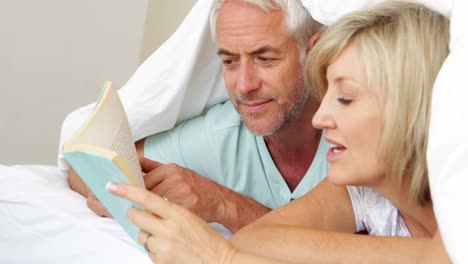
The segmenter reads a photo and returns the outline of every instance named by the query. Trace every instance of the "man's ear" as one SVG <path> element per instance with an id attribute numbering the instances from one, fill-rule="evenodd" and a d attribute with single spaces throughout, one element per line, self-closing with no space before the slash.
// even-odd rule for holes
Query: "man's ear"
<path id="1" fill-rule="evenodd" d="M 311 49 L 316 43 L 320 38 L 322 34 L 322 32 L 317 32 L 309 39 L 306 51 L 308 53 Z"/>

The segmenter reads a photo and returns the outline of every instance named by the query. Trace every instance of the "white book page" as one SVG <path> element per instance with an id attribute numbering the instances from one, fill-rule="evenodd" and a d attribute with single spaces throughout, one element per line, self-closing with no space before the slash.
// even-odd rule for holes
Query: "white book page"
<path id="1" fill-rule="evenodd" d="M 144 184 L 141 168 L 138 161 L 138 157 L 126 114 L 117 92 L 114 88 L 110 87 L 110 82 L 108 82 L 100 97 L 100 101 L 98 102 L 94 111 L 90 118 L 69 142 L 75 144 L 81 144 L 92 145 L 110 150 L 119 154 L 127 161 L 135 178 L 143 188 Z"/>

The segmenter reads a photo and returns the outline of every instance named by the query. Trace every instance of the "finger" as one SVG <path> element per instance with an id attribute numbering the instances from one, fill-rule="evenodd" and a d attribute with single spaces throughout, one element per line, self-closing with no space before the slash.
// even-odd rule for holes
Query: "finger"
<path id="1" fill-rule="evenodd" d="M 145 249 L 148 253 L 152 251 L 151 250 L 149 243 L 150 243 L 150 239 L 154 236 L 150 233 L 142 230 L 141 229 L 138 235 L 138 241 Z"/>
<path id="2" fill-rule="evenodd" d="M 143 230 L 144 229 L 140 229 L 140 231 L 138 235 L 138 242 L 142 245 L 144 245 L 145 242 L 148 242 L 146 241 L 145 240 L 149 239 L 148 234 L 151 236 L 151 233 L 148 232 Z"/>
<path id="3" fill-rule="evenodd" d="M 162 165 L 164 165 L 163 164 L 157 161 L 156 161 L 142 157 L 140 157 L 139 160 L 141 168 L 144 173 L 148 173 L 153 170 L 156 169 Z"/>
<path id="4" fill-rule="evenodd" d="M 148 255 L 152 262 L 155 263 L 159 263 L 157 259 L 157 254 L 152 252 L 151 251 Z"/>
<path id="5" fill-rule="evenodd" d="M 90 209 L 97 214 L 101 216 L 109 217 L 113 217 L 112 216 L 108 210 L 104 206 L 93 192 L 89 189 L 87 200 L 87 204 Z"/>
<path id="6" fill-rule="evenodd" d="M 89 198 L 90 196 L 94 196 L 95 197 L 94 193 L 92 191 L 89 187 L 86 186 L 86 196 L 84 197 Z"/>
<path id="7" fill-rule="evenodd" d="M 149 233 L 145 231 L 141 231 L 138 235 L 138 241 L 148 252 L 149 257 L 151 258 L 151 254 L 155 258 L 157 254 L 160 250 L 161 249 L 157 246 L 162 244 L 161 241 L 161 235 Z"/>
<path id="8" fill-rule="evenodd" d="M 89 190 L 87 198 L 93 200 L 99 201 L 99 200 L 95 194 Z"/>
<path id="9" fill-rule="evenodd" d="M 166 182 L 162 182 L 162 183 L 157 185 L 153 188 L 151 189 L 147 189 L 153 193 L 158 195 L 164 199 L 174 198 L 169 194 L 171 193 L 170 188 L 172 186 L 166 186 L 168 185 L 164 183 Z"/>
<path id="10" fill-rule="evenodd" d="M 165 180 L 167 175 L 165 171 L 158 170 L 154 170 L 149 173 L 148 173 L 144 176 L 144 180 L 145 186 L 148 190 L 150 190 L 154 188 L 159 185 L 159 184 Z"/>
<path id="11" fill-rule="evenodd" d="M 154 194 L 147 190 L 142 188 L 121 183 L 117 183 L 113 182 L 108 186 L 108 190 L 115 195 L 131 201 L 141 206 L 150 212 L 163 218 L 167 218 L 171 209 L 170 206 L 171 204 L 166 201 L 159 196 Z"/>
<path id="12" fill-rule="evenodd" d="M 136 208 L 129 208 L 127 212 L 128 219 L 142 230 L 143 233 L 150 233 L 152 235 L 158 236 L 162 236 L 164 229 L 162 219 L 158 217 L 150 212 L 142 209 Z M 139 242 L 143 244 L 145 239 L 144 234 L 139 235 Z"/>
<path id="13" fill-rule="evenodd" d="M 99 216 L 112 217 L 110 213 L 109 212 L 98 199 L 92 196 L 88 196 L 87 200 L 87 204 L 88 208 Z"/>

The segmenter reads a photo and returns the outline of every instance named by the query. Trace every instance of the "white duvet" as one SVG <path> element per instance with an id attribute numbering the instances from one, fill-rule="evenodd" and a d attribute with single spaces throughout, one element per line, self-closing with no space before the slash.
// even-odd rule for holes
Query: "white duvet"
<path id="1" fill-rule="evenodd" d="M 32 165 L 7 167 L 0 165 L 0 263 L 150 263 L 149 258 L 135 248 L 132 241 L 113 219 L 98 217 L 87 208 L 85 199 L 69 189 L 66 179 L 68 167 L 59 150 L 58 167 Z M 123 88 L 119 92 L 129 117 L 135 140 L 173 127 L 176 122 L 200 114 L 205 107 L 226 99 L 221 73 L 221 69 L 209 31 L 208 16 L 213 0 L 199 0 L 174 35 L 142 65 Z M 431 185 L 437 216 L 442 234 L 450 255 L 456 263 L 468 262 L 468 253 L 464 248 L 468 241 L 468 214 L 466 209 L 468 178 L 463 173 L 467 174 L 468 144 L 465 138 L 468 133 L 466 118 L 468 110 L 463 99 L 468 98 L 468 82 L 462 76 L 468 76 L 467 57 L 467 34 L 462 30 L 468 26 L 468 10 L 466 1 L 458 0 L 449 1 L 419 0 L 452 17 L 452 30 L 451 56 L 444 67 L 435 87 L 428 156 Z M 330 23 L 343 14 L 379 0 L 357 0 L 351 1 L 329 0 L 301 0 L 316 19 L 326 24 Z M 93 109 L 91 105 L 82 108 L 69 115 L 62 126 L 60 145 L 79 127 Z"/>
<path id="2" fill-rule="evenodd" d="M 0 240 L 0 263 L 123 263 L 151 263 L 148 257 L 133 246 L 132 241 L 125 232 L 113 219 L 98 217 L 87 208 L 85 199 L 69 189 L 66 178 L 67 174 L 56 167 L 46 166 L 29 165 L 8 167 L 0 166 L 0 220 L 1 227 Z"/>

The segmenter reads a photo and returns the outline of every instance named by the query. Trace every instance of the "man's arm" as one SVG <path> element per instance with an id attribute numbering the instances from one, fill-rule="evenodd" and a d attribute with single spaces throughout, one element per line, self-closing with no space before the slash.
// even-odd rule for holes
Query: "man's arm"
<path id="1" fill-rule="evenodd" d="M 68 179 L 68 182 L 71 189 L 77 192 L 85 197 L 87 201 L 87 205 L 90 209 L 92 211 L 98 215 L 101 216 L 111 217 L 111 215 L 98 199 L 87 186 L 84 182 L 74 170 L 70 167 Z"/>
<path id="2" fill-rule="evenodd" d="M 443 252 L 443 246 L 440 237 L 428 238 L 378 237 L 353 234 L 356 230 L 354 214 L 348 192 L 345 187 L 335 186 L 325 180 L 307 194 L 291 203 L 273 211 L 236 233 L 231 239 L 234 246 L 242 252 L 275 258 L 296 263 L 411 263 L 419 262 L 430 263 L 430 259 L 426 255 L 434 255 L 434 252 Z"/>
<path id="3" fill-rule="evenodd" d="M 79 193 L 85 197 L 87 197 L 88 193 L 88 188 L 81 178 L 78 175 L 73 169 L 73 168 L 70 167 L 69 171 L 68 180 L 69 185 L 72 190 Z"/>
<path id="4" fill-rule="evenodd" d="M 146 172 L 145 181 L 146 188 L 152 192 L 168 199 L 170 202 L 178 204 L 192 211 L 207 222 L 217 222 L 222 224 L 233 233 L 264 215 L 272 210 L 250 198 L 235 192 L 205 177 L 201 176 L 190 170 L 174 164 L 162 164 L 158 162 L 147 159 L 140 159 L 140 163 L 144 172 Z"/>
<path id="5" fill-rule="evenodd" d="M 233 191 L 228 188 L 197 174 L 193 171 L 174 164 L 164 164 L 144 158 L 144 143 L 145 139 L 136 142 L 137 153 L 140 158 L 140 163 L 144 172 L 147 173 L 144 178 L 146 188 L 154 193 L 165 197 L 170 201 L 180 205 L 190 210 L 208 222 L 216 222 L 222 224 L 233 233 L 264 215 L 272 210 L 248 197 Z M 107 210 L 71 167 L 68 180 L 70 188 L 82 195 L 86 198 L 88 207 L 95 213 L 101 216 L 111 216 Z"/>

